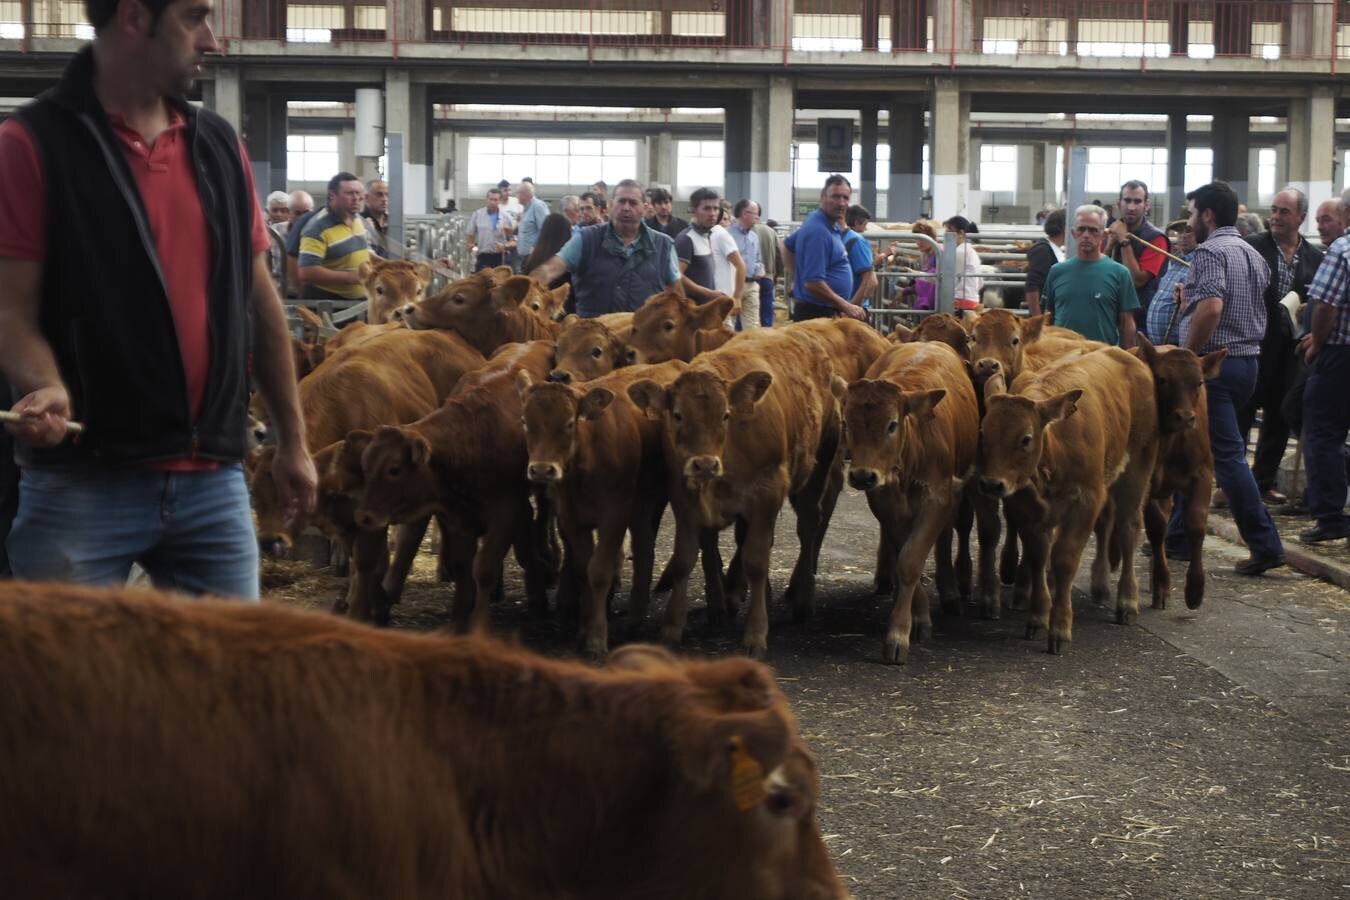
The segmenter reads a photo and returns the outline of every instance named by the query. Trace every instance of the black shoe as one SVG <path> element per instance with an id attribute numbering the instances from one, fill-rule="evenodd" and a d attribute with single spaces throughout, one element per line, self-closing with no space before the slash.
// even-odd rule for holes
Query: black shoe
<path id="1" fill-rule="evenodd" d="M 1191 556 L 1189 547 L 1177 546 L 1172 546 L 1165 543 L 1164 548 L 1165 554 L 1169 560 L 1182 561 L 1190 562 Z"/>
<path id="2" fill-rule="evenodd" d="M 1350 523 L 1342 522 L 1341 524 L 1329 526 L 1319 523 L 1312 528 L 1300 533 L 1299 538 L 1302 543 L 1318 543 L 1350 537 Z"/>
<path id="3" fill-rule="evenodd" d="M 1289 497 L 1272 488 L 1262 492 L 1262 501 L 1269 507 L 1274 507 L 1289 504 Z"/>
<path id="4" fill-rule="evenodd" d="M 1286 565 L 1286 559 L 1282 556 L 1259 556 L 1253 555 L 1234 565 L 1234 572 L 1239 575 L 1250 576 L 1258 576 L 1269 570 Z"/>
<path id="5" fill-rule="evenodd" d="M 1276 509 L 1272 510 L 1273 514 L 1280 516 L 1305 516 L 1308 512 L 1306 505 L 1302 500 L 1296 500 Z"/>

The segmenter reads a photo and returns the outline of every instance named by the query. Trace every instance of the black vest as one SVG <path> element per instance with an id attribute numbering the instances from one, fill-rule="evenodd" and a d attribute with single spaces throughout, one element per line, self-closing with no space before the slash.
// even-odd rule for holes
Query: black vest
<path id="1" fill-rule="evenodd" d="M 121 145 L 93 91 L 93 52 L 87 47 L 74 57 L 58 85 L 15 113 L 34 139 L 46 187 L 46 255 L 42 275 L 40 327 L 55 356 L 72 401 L 74 415 L 87 429 L 79 441 L 48 450 L 19 445 L 17 456 L 23 466 L 48 466 L 93 463 L 124 465 L 190 457 L 237 462 L 245 452 L 252 319 L 250 302 L 253 268 L 251 230 L 255 204 L 243 167 L 237 135 L 220 116 L 174 99 L 173 106 L 183 115 L 209 238 L 208 316 L 210 367 L 203 410 L 193 422 L 184 368 L 160 263 L 142 200 Z"/>
<path id="2" fill-rule="evenodd" d="M 1161 277 L 1172 262 L 1164 257 L 1163 265 L 1157 275 L 1153 275 L 1142 285 L 1135 287 L 1139 307 L 1133 313 L 1140 326 L 1144 323 L 1148 307 L 1154 295 Z M 1165 237 L 1165 233 L 1152 224 L 1149 220 L 1145 219 L 1135 235 L 1151 244 L 1159 236 Z M 1148 251 L 1137 243 L 1130 241 L 1137 260 Z M 1111 258 L 1120 263 L 1124 245 L 1119 245 L 1112 249 Z M 1167 249 L 1171 251 L 1170 240 L 1167 240 Z"/>

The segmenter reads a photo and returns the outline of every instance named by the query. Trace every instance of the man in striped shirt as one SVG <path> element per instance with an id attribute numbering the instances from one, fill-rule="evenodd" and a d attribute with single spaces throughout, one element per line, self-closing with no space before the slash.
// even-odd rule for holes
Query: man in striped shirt
<path id="1" fill-rule="evenodd" d="M 1201 356 L 1224 347 L 1228 351 L 1218 377 L 1207 382 L 1209 429 L 1216 481 L 1227 497 L 1236 525 L 1252 555 L 1235 566 L 1235 573 L 1254 576 L 1286 563 L 1282 541 L 1265 506 L 1245 455 L 1245 441 L 1238 428 L 1237 413 L 1249 400 L 1256 386 L 1260 343 L 1265 334 L 1267 315 L 1263 297 L 1272 273 L 1262 256 L 1242 239 L 1234 225 L 1238 212 L 1238 198 L 1226 182 L 1213 182 L 1187 194 L 1191 212 L 1189 223 L 1198 245 L 1188 277 L 1181 288 L 1178 343 Z M 1183 503 L 1178 500 L 1168 532 L 1168 553 L 1183 548 Z"/>
<path id="2" fill-rule="evenodd" d="M 365 194 L 362 183 L 353 173 L 341 172 L 331 179 L 328 186 L 327 205 L 312 216 L 304 225 L 299 250 L 299 275 L 306 299 L 357 301 L 367 299 L 359 268 L 371 255 L 366 232 L 361 215 Z"/>
<path id="3" fill-rule="evenodd" d="M 1346 516 L 1347 484 L 1345 445 L 1350 429 L 1350 403 L 1346 399 L 1350 389 L 1350 212 L 1350 189 L 1342 195 L 1342 224 L 1347 227 L 1342 236 L 1332 243 L 1307 292 L 1313 305 L 1311 330 L 1304 342 L 1305 360 L 1311 369 L 1304 394 L 1303 439 L 1306 465 L 1309 514 L 1315 519 L 1315 527 L 1299 534 L 1301 542 L 1314 543 L 1350 537 L 1350 516 Z"/>

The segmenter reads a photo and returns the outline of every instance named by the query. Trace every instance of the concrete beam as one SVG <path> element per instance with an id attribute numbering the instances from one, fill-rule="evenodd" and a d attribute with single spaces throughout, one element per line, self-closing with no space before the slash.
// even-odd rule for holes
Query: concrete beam
<path id="1" fill-rule="evenodd" d="M 941 220 L 953 215 L 967 214 L 970 163 L 969 140 L 969 94 L 962 90 L 960 80 L 943 77 L 934 80 L 932 109 L 932 135 L 930 161 L 933 182 L 932 199 L 932 214 Z"/>
<path id="2" fill-rule="evenodd" d="M 209 95 L 204 91 L 205 104 L 228 122 L 238 131 L 242 130 L 244 114 L 244 100 L 243 79 L 240 66 L 217 64 L 213 68 L 214 77 Z"/>

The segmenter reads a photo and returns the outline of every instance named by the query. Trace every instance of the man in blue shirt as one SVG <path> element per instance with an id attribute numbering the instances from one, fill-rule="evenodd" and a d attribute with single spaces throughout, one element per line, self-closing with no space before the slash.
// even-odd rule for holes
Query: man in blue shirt
<path id="1" fill-rule="evenodd" d="M 578 228 L 559 253 L 527 274 L 544 283 L 551 283 L 565 272 L 570 272 L 577 313 L 583 319 L 608 313 L 636 311 L 649 297 L 673 285 L 679 286 L 681 278 L 673 242 L 669 237 L 648 227 L 642 220 L 643 188 L 638 182 L 627 178 L 616 185 L 613 197 L 613 214 L 609 222 Z"/>
<path id="2" fill-rule="evenodd" d="M 535 196 L 533 183 L 523 182 L 517 187 L 517 195 L 522 207 L 517 226 L 517 254 L 522 261 L 528 258 L 537 243 L 541 227 L 550 210 L 547 204 Z"/>
<path id="3" fill-rule="evenodd" d="M 842 315 L 861 320 L 866 320 L 866 310 L 851 302 L 853 276 L 843 241 L 846 228 L 842 223 L 851 199 L 851 184 L 844 175 L 834 174 L 828 178 L 820 195 L 820 207 L 809 215 L 798 230 L 788 237 L 785 243 L 792 258 L 794 277 L 792 319 L 796 321 Z"/>
<path id="4" fill-rule="evenodd" d="M 741 314 L 737 318 L 737 330 L 761 328 L 760 303 L 760 282 L 766 270 L 762 262 L 760 240 L 753 230 L 760 217 L 760 207 L 754 200 L 741 199 L 734 206 L 732 219 L 727 228 L 728 233 L 733 237 L 745 267 L 744 292 L 741 299 Z"/>

